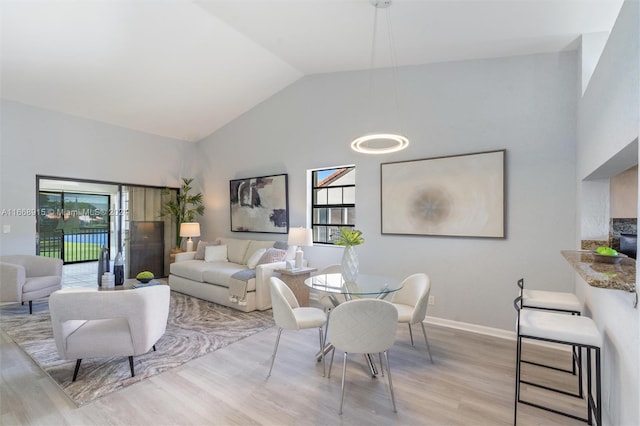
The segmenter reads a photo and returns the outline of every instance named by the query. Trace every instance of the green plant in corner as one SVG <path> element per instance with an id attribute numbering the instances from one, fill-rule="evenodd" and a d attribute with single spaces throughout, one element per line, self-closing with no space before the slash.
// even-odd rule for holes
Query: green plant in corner
<path id="1" fill-rule="evenodd" d="M 345 227 L 340 227 L 339 233 L 334 242 L 335 245 L 345 246 L 347 247 L 360 245 L 364 243 L 364 239 L 362 236 L 362 231 L 353 228 Z"/>
<path id="2" fill-rule="evenodd" d="M 179 236 L 180 224 L 186 222 L 193 222 L 196 216 L 202 216 L 205 210 L 202 193 L 191 194 L 193 178 L 183 178 L 181 187 L 175 199 L 168 200 L 161 208 L 160 217 L 169 217 L 173 218 L 176 231 L 176 247 L 180 247 L 182 238 Z M 165 194 L 169 193 L 169 189 L 165 189 Z"/>

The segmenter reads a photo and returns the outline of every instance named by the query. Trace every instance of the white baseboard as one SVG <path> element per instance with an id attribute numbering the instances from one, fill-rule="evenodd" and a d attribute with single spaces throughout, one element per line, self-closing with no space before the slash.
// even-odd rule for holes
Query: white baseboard
<path id="1" fill-rule="evenodd" d="M 511 331 L 485 326 L 469 323 L 446 319 L 428 316 L 424 319 L 426 323 L 475 333 L 515 341 L 516 339 L 516 335 L 515 331 Z M 569 346 L 531 339 L 527 339 L 527 343 L 538 345 L 551 348 L 569 351 L 570 347 Z"/>
<path id="2" fill-rule="evenodd" d="M 458 321 L 428 316 L 424 319 L 426 323 L 445 327 L 467 331 L 471 332 L 515 341 L 516 337 L 516 332 L 496 328 Z"/>

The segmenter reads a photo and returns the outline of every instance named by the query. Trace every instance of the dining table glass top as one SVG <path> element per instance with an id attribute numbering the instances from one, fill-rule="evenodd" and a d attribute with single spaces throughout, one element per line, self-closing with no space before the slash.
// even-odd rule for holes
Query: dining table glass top
<path id="1" fill-rule="evenodd" d="M 402 281 L 392 277 L 386 276 L 367 274 L 359 274 L 356 283 L 347 283 L 341 273 L 331 273 L 329 274 L 320 274 L 309 277 L 305 280 L 305 284 L 312 289 L 329 293 L 339 293 L 339 294 L 375 297 L 385 296 L 398 290 L 402 287 Z"/>

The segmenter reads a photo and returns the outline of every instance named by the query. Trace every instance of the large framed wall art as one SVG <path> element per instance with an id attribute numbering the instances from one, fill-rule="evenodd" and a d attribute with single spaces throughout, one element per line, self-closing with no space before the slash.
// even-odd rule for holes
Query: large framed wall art
<path id="1" fill-rule="evenodd" d="M 390 234 L 498 238 L 506 238 L 505 221 L 505 164 L 506 150 L 499 150 L 416 160 L 385 163 L 381 164 L 381 234 Z"/>
<path id="2" fill-rule="evenodd" d="M 244 232 L 279 233 L 287 234 L 289 226 L 288 201 L 288 183 L 287 174 L 230 180 L 230 213 L 231 231 Z"/>

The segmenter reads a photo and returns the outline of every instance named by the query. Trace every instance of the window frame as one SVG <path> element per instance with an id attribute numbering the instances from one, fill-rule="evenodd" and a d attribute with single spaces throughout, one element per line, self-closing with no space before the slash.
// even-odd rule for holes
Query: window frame
<path id="1" fill-rule="evenodd" d="M 330 241 L 321 241 L 317 240 L 318 230 L 323 228 L 328 229 L 335 227 L 344 227 L 355 228 L 356 194 L 356 188 L 355 175 L 356 165 L 348 165 L 318 168 L 309 170 L 309 189 L 310 189 L 308 201 L 309 211 L 309 221 L 313 236 L 313 243 L 323 245 L 332 246 L 336 244 Z M 344 184 L 328 186 L 324 186 L 316 185 L 317 175 L 319 172 L 335 170 L 336 172 L 345 169 L 344 176 L 348 173 L 354 173 L 353 184 Z M 353 223 L 346 223 L 342 220 L 338 223 L 331 223 L 329 219 L 327 223 L 315 222 L 316 212 L 320 209 L 339 209 L 343 211 L 347 209 L 351 209 L 351 216 L 354 218 Z M 342 203 L 328 203 L 329 197 L 327 194 L 327 203 L 322 204 L 318 204 L 316 194 L 318 190 L 326 189 L 329 188 L 339 188 L 341 192 Z M 344 193 L 346 188 L 353 188 L 353 203 L 344 203 Z M 330 237 L 327 234 L 326 239 Z M 343 213 L 340 217 L 344 217 Z"/>

